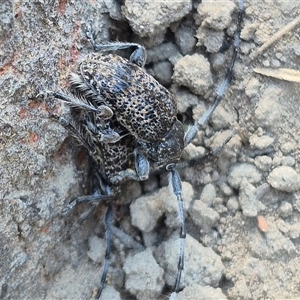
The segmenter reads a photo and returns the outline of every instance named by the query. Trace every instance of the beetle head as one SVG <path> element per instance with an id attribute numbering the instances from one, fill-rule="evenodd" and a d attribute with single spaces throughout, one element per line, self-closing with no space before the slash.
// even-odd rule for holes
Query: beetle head
<path id="1" fill-rule="evenodd" d="M 171 129 L 162 140 L 157 143 L 149 143 L 142 141 L 138 142 L 141 148 L 141 150 L 148 159 L 160 165 L 165 165 L 171 162 L 177 162 L 179 159 L 182 152 L 184 148 L 184 131 L 182 123 L 180 121 L 176 120 Z"/>

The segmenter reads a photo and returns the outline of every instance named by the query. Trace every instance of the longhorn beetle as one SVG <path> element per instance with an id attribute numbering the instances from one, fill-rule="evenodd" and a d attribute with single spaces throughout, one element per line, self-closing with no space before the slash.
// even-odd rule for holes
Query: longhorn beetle
<path id="1" fill-rule="evenodd" d="M 79 197 L 70 202 L 64 209 L 62 213 L 66 214 L 80 202 L 91 202 L 92 206 L 80 219 L 84 219 L 95 207 L 97 202 L 104 200 L 108 203 L 105 219 L 106 235 L 106 252 L 101 284 L 96 297 L 99 298 L 105 285 L 109 264 L 112 229 L 112 203 L 121 191 L 120 184 L 128 180 L 142 181 L 147 179 L 151 170 L 164 169 L 170 173 L 170 184 L 178 202 L 178 211 L 180 226 L 180 248 L 177 273 L 170 299 L 174 299 L 180 290 L 180 281 L 184 266 L 184 246 L 186 234 L 181 187 L 181 182 L 176 165 L 184 148 L 192 142 L 198 131 L 202 129 L 222 99 L 231 80 L 234 66 L 239 48 L 241 27 L 244 13 L 244 6 L 243 1 L 239 0 L 239 9 L 237 27 L 234 39 L 233 55 L 224 80 L 216 90 L 217 95 L 215 101 L 202 117 L 184 133 L 183 125 L 177 118 L 176 104 L 170 93 L 153 78 L 144 71 L 145 57 L 145 48 L 135 43 L 114 42 L 105 44 L 96 44 L 91 27 L 87 32 L 87 36 L 96 51 L 101 51 L 87 56 L 81 63 L 77 73 L 70 75 L 71 93 L 54 92 L 52 96 L 67 103 L 71 108 L 71 117 L 70 122 L 60 116 L 55 116 L 60 123 L 86 147 L 95 164 L 94 172 L 97 183 L 98 192 L 90 196 Z M 134 49 L 129 60 L 113 53 L 104 53 L 127 48 Z"/>

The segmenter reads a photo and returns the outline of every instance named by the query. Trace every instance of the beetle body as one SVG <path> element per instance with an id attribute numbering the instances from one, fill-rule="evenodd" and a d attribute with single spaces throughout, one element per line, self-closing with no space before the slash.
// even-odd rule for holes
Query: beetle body
<path id="1" fill-rule="evenodd" d="M 115 185 L 118 174 L 124 170 L 130 170 L 135 168 L 134 163 L 134 152 L 136 145 L 136 139 L 131 135 L 129 135 L 127 130 L 117 122 L 114 116 L 108 120 L 100 120 L 96 112 L 81 107 L 71 108 L 71 112 L 72 118 L 70 122 L 63 119 L 59 118 L 61 122 L 72 134 L 88 151 L 93 160 L 95 169 L 105 183 L 110 186 L 114 193 L 119 192 L 119 188 Z M 111 131 L 111 126 L 117 135 L 123 137 L 110 143 L 106 142 L 99 142 L 99 136 L 98 131 Z M 75 89 L 73 92 L 83 103 L 83 101 L 89 104 L 95 104 L 95 99 L 92 97 L 85 97 L 80 90 Z M 123 178 L 117 182 L 121 183 L 127 179 Z M 93 123 L 93 127 L 89 125 Z"/>
<path id="2" fill-rule="evenodd" d="M 184 133 L 183 126 L 176 117 L 177 109 L 176 103 L 169 91 L 157 82 L 153 77 L 146 73 L 142 67 L 131 61 L 115 54 L 94 53 L 86 57 L 79 66 L 77 73 L 71 75 L 71 90 L 80 100 L 97 109 L 101 106 L 105 106 L 112 111 L 113 117 L 110 121 L 107 120 L 108 127 L 119 136 L 118 141 L 122 138 L 121 134 L 125 135 L 129 134 L 136 139 L 135 148 L 156 166 L 160 166 L 165 165 L 170 162 L 177 162 L 184 147 Z M 95 111 L 91 111 L 93 116 L 88 118 L 94 120 L 89 122 L 93 126 L 97 124 Z M 104 147 L 109 148 L 105 144 L 117 141 L 108 138 L 108 141 L 98 140 Z M 98 128 L 91 133 L 94 139 L 98 129 L 103 134 L 103 129 Z M 121 132 L 116 132 L 117 126 L 126 129 Z M 87 121 L 81 118 L 80 122 L 86 123 Z"/>
<path id="3" fill-rule="evenodd" d="M 157 143 L 169 132 L 176 121 L 176 117 L 177 109 L 176 104 L 169 91 L 162 86 L 151 76 L 145 72 L 143 68 L 123 57 L 113 54 L 94 53 L 86 57 L 79 67 L 79 75 L 73 75 L 71 78 L 72 85 L 84 91 L 92 92 L 99 97 L 103 98 L 97 104 L 103 103 L 112 109 L 119 123 L 127 129 L 131 134 L 144 142 Z"/>

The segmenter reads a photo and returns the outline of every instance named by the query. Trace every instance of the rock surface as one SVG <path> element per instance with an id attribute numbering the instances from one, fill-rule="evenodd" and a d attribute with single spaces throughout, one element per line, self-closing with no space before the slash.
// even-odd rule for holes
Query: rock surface
<path id="1" fill-rule="evenodd" d="M 86 55 L 93 51 L 85 36 L 86 27 L 91 20 L 99 42 L 114 41 L 134 41 L 145 45 L 149 53 L 145 68 L 170 89 L 179 104 L 179 117 L 187 126 L 204 113 L 214 98 L 217 85 L 224 77 L 232 53 L 225 48 L 231 43 L 236 23 L 236 3 L 230 0 L 221 6 L 215 1 L 176 1 L 41 1 L 14 1 L 2 0 L 0 12 L 0 211 L 1 215 L 0 226 L 1 255 L 0 260 L 0 299 L 90 299 L 98 287 L 102 270 L 105 232 L 103 223 L 106 206 L 102 203 L 81 225 L 75 222 L 90 207 L 85 203 L 64 217 L 60 216 L 62 208 L 75 197 L 89 194 L 92 190 L 92 181 L 87 154 L 50 116 L 54 112 L 67 117 L 69 113 L 65 106 L 46 96 L 50 91 L 67 91 L 69 75 Z M 241 50 L 237 57 L 232 84 L 213 117 L 204 130 L 198 133 L 186 157 L 196 158 L 221 145 L 228 136 L 233 136 L 213 157 L 182 170 L 181 174 L 187 193 L 183 193 L 188 236 L 183 281 L 186 287 L 177 297 L 186 300 L 192 293 L 219 299 L 299 299 L 300 193 L 299 84 L 254 73 L 253 68 L 271 68 L 276 74 L 278 67 L 299 70 L 300 47 L 299 42 L 300 30 L 298 24 L 261 51 L 256 52 L 287 24 L 298 19 L 300 7 L 298 1 L 247 1 L 242 36 Z M 168 192 L 166 175 L 155 175 L 146 183 L 126 183 L 122 197 L 115 202 L 115 225 L 148 249 L 140 253 L 126 246 L 117 238 L 113 238 L 108 284 L 103 293 L 103 299 L 138 299 L 154 291 L 156 300 L 166 299 L 170 290 L 165 283 L 173 287 L 178 261 L 178 219 L 176 214 L 177 202 Z M 137 280 L 138 274 L 148 277 L 145 262 L 155 265 L 155 274 L 149 274 L 149 287 L 146 280 Z M 97 253 L 96 237 L 101 239 L 102 250 Z"/>

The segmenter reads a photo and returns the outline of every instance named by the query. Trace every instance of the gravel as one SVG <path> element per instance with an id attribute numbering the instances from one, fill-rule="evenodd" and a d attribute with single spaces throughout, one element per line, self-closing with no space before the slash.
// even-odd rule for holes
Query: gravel
<path id="1" fill-rule="evenodd" d="M 280 166 L 271 171 L 267 179 L 268 183 L 275 189 L 281 191 L 289 192 L 293 192 L 299 190 L 300 188 L 300 174 L 299 174 L 292 168 L 288 166 Z"/>
<path id="2" fill-rule="evenodd" d="M 261 174 L 260 173 L 254 165 L 247 163 L 238 163 L 240 164 L 233 165 L 233 166 L 229 172 L 228 181 L 228 182 L 232 187 L 236 188 L 240 188 L 243 179 L 245 179 L 250 183 L 256 183 L 260 182 L 261 178 Z"/>
<path id="3" fill-rule="evenodd" d="M 173 79 L 176 84 L 180 86 L 184 86 L 189 88 L 194 93 L 200 95 L 206 92 L 207 87 L 212 85 L 213 81 L 212 80 L 212 76 L 210 70 L 210 66 L 208 60 L 204 56 L 197 54 L 192 55 L 187 55 L 180 59 L 176 64 L 174 68 L 174 72 Z"/>
<path id="4" fill-rule="evenodd" d="M 163 276 L 163 269 L 158 265 L 153 256 L 149 248 L 144 251 L 140 252 L 133 256 L 127 258 L 124 265 L 124 269 L 126 276 L 125 287 L 131 294 L 136 295 L 137 299 L 146 299 L 155 298 L 159 296 L 161 292 L 164 285 Z"/>

